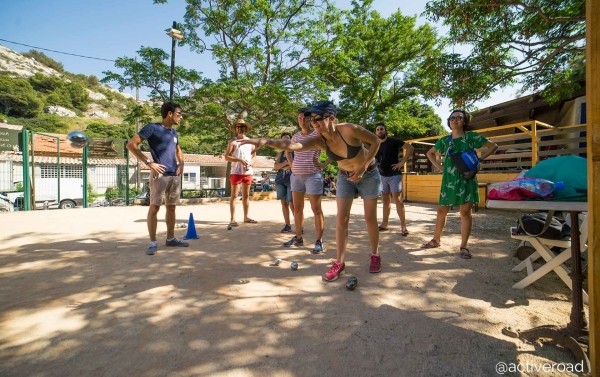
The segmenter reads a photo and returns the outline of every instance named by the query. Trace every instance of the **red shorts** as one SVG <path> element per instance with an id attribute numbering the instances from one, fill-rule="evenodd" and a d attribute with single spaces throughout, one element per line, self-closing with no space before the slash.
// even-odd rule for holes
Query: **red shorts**
<path id="1" fill-rule="evenodd" d="M 230 181 L 232 185 L 238 185 L 242 183 L 250 185 L 251 183 L 252 185 L 252 175 L 232 174 L 230 176 Z"/>

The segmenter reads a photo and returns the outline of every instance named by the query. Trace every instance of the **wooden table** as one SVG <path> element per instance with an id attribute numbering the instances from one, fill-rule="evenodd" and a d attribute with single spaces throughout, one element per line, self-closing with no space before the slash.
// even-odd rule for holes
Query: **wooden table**
<path id="1" fill-rule="evenodd" d="M 524 211 L 564 211 L 569 213 L 571 217 L 571 247 L 573 267 L 571 272 L 572 286 L 572 304 L 570 320 L 566 327 L 542 326 L 523 331 L 515 331 L 508 327 L 502 330 L 503 334 L 532 342 L 537 339 L 542 338 L 550 339 L 550 341 L 569 349 L 578 361 L 583 361 L 586 372 L 591 371 L 589 359 L 575 338 L 588 334 L 588 329 L 583 307 L 582 283 L 583 279 L 581 267 L 579 217 L 579 213 L 588 211 L 587 202 L 532 201 L 487 200 L 487 208 L 502 209 L 508 209 Z"/>

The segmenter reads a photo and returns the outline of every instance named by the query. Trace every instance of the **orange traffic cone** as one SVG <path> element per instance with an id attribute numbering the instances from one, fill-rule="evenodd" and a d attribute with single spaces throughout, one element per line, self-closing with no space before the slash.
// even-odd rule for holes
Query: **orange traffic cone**
<path id="1" fill-rule="evenodd" d="M 185 234 L 184 239 L 199 239 L 198 235 L 196 231 L 195 225 L 194 218 L 192 213 L 190 213 L 186 236 Z"/>

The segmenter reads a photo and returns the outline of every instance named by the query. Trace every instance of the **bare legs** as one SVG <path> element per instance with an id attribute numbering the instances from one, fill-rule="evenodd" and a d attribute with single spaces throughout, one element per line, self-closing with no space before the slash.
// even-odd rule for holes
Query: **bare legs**
<path id="1" fill-rule="evenodd" d="M 235 223 L 235 212 L 236 202 L 240 186 L 241 185 L 233 185 L 232 183 L 231 187 L 230 208 L 230 223 Z"/>
<path id="2" fill-rule="evenodd" d="M 150 203 L 147 215 L 147 225 L 149 236 L 151 241 L 156 241 L 157 223 L 157 215 L 161 207 Z M 176 205 L 166 205 L 166 210 L 165 219 L 167 227 L 167 239 L 172 239 L 174 236 Z"/>
<path id="3" fill-rule="evenodd" d="M 293 206 L 293 210 L 295 229 L 295 234 L 297 239 L 302 238 L 302 232 L 304 224 L 304 217 L 303 213 L 304 209 L 304 200 L 305 192 L 292 192 L 293 201 L 294 205 Z"/>
<path id="4" fill-rule="evenodd" d="M 249 209 L 249 201 L 250 185 L 242 182 L 241 187 L 242 199 L 242 203 L 244 215 L 244 221 L 248 221 L 251 219 L 248 217 Z M 235 210 L 238 193 L 240 189 L 240 185 L 233 185 L 233 183 L 231 187 L 230 208 L 230 223 L 235 223 Z"/>
<path id="5" fill-rule="evenodd" d="M 382 228 L 387 228 L 388 226 L 389 217 L 391 212 L 391 198 L 395 204 L 396 210 L 401 223 L 401 230 L 403 231 L 407 230 L 406 226 L 405 207 L 404 208 L 402 193 L 393 192 L 391 193 L 382 193 L 383 213 L 383 217 L 381 225 Z"/>
<path id="6" fill-rule="evenodd" d="M 302 232 L 304 225 L 304 204 L 305 192 L 292 192 L 293 199 L 293 203 L 292 207 L 294 216 L 295 232 L 297 238 L 302 238 Z M 321 205 L 321 195 L 308 195 L 312 211 L 314 215 L 315 227 L 316 240 L 322 240 L 324 229 L 324 216 Z"/>
<path id="7" fill-rule="evenodd" d="M 472 228 L 473 221 L 472 214 L 473 203 L 467 203 L 460 205 L 461 229 L 461 248 L 466 248 L 468 241 Z M 441 237 L 446 221 L 446 217 L 449 211 L 450 206 L 438 206 L 435 231 L 433 239 L 439 243 L 440 243 Z"/>
<path id="8" fill-rule="evenodd" d="M 249 201 L 250 185 L 245 183 L 242 183 L 242 202 L 244 214 L 244 221 L 248 221 L 251 220 L 248 215 L 249 213 Z"/>
<path id="9" fill-rule="evenodd" d="M 353 201 L 353 197 L 347 198 L 342 198 L 338 197 L 336 200 L 338 213 L 336 219 L 336 239 L 337 253 L 336 258 L 338 263 L 344 263 L 345 254 L 347 249 L 348 235 L 348 227 L 350 216 L 350 212 Z M 377 220 L 377 198 L 371 199 L 364 199 L 364 216 L 367 227 L 370 246 L 371 246 L 371 254 L 378 254 L 379 234 Z"/>
<path id="10" fill-rule="evenodd" d="M 316 240 L 322 240 L 323 235 L 324 231 L 324 216 L 321 205 L 321 195 L 309 195 L 309 199 L 314 217 L 315 226 Z"/>
<path id="11" fill-rule="evenodd" d="M 473 203 L 466 203 L 460 206 L 461 224 L 461 248 L 466 248 L 468 240 L 469 239 L 473 223 L 472 212 Z"/>
<path id="12" fill-rule="evenodd" d="M 282 211 L 285 223 L 287 225 L 291 224 L 290 219 L 290 208 L 291 210 L 293 215 L 293 206 L 292 202 L 288 202 L 286 199 L 282 199 L 284 200 L 281 200 Z"/>
<path id="13" fill-rule="evenodd" d="M 147 225 L 149 236 L 151 241 L 156 241 L 157 221 L 157 215 L 160 208 L 160 206 L 155 205 L 150 203 L 147 215 Z"/>

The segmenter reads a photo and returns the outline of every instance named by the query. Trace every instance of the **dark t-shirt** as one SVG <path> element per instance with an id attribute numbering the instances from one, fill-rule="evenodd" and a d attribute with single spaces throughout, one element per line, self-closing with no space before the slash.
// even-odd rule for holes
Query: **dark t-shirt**
<path id="1" fill-rule="evenodd" d="M 141 138 L 147 140 L 150 147 L 150 151 L 154 162 L 165 165 L 165 170 L 164 175 L 169 176 L 175 176 L 177 168 L 176 147 L 178 144 L 178 137 L 177 133 L 174 129 L 164 127 L 159 123 L 149 123 L 140 130 L 138 134 Z"/>
<path id="2" fill-rule="evenodd" d="M 376 159 L 379 164 L 379 168 L 382 176 L 387 176 L 400 175 L 402 171 L 396 170 L 398 171 L 392 170 L 392 167 L 390 166 L 399 162 L 398 155 L 405 142 L 394 138 L 388 137 L 385 141 L 381 143 L 377 154 Z"/>

